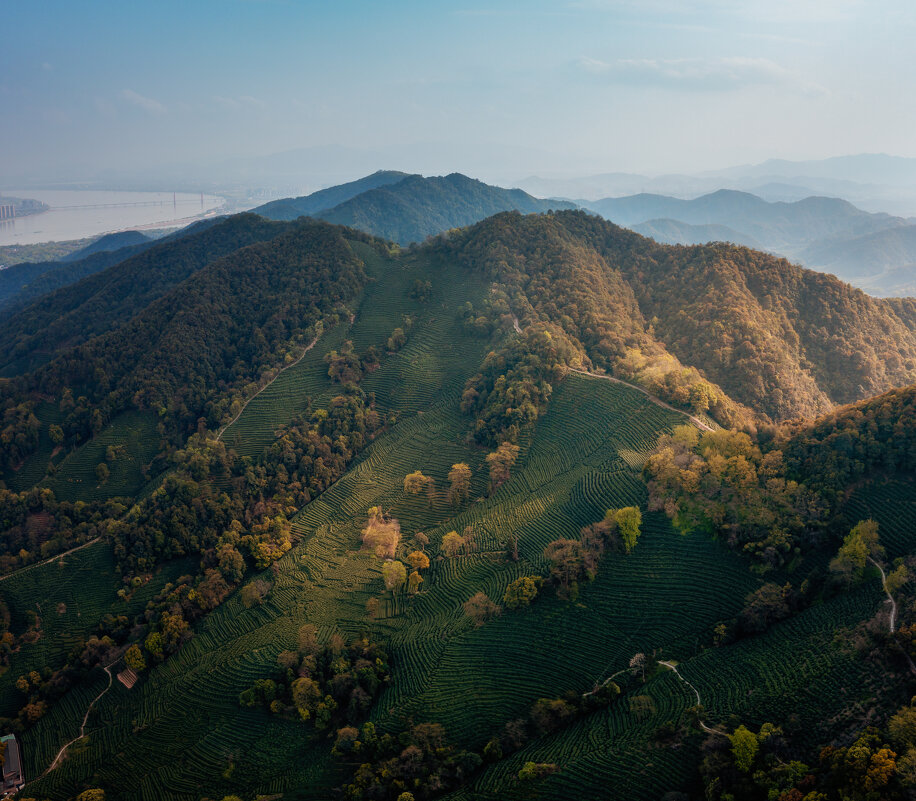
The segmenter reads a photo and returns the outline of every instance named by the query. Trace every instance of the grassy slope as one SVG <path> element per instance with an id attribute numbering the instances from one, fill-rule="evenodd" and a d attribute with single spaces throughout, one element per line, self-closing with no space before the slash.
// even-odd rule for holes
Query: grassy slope
<path id="1" fill-rule="evenodd" d="M 63 798 L 90 784 L 121 788 L 124 798 L 189 800 L 230 792 L 287 792 L 287 798 L 328 797 L 342 773 L 329 755 L 330 744 L 302 725 L 238 706 L 235 698 L 253 679 L 271 673 L 278 652 L 293 646 L 299 625 L 313 621 L 324 634 L 369 630 L 391 642 L 394 678 L 372 715 L 382 728 L 405 718 L 441 721 L 455 741 L 478 748 L 509 719 L 522 716 L 538 697 L 583 690 L 626 665 L 633 652 L 654 650 L 682 662 L 683 674 L 699 688 L 713 722 L 735 713 L 753 723 L 798 709 L 809 727 L 838 710 L 851 691 L 867 698 L 872 678 L 832 639 L 836 628 L 871 616 L 882 602 L 878 587 L 866 587 L 726 649 L 698 650 L 716 622 L 736 614 L 746 593 L 761 583 L 741 559 L 710 540 L 676 535 L 662 515 L 647 515 L 644 535 L 632 556 L 607 555 L 597 581 L 583 588 L 578 604 L 560 603 L 548 592 L 531 607 L 474 629 L 461 612 L 461 604 L 478 589 L 497 599 L 515 576 L 544 571 L 542 547 L 559 536 L 574 536 L 611 506 L 644 503 L 645 491 L 639 475 L 642 455 L 680 419 L 627 387 L 570 376 L 557 388 L 549 411 L 529 439 L 510 482 L 485 500 L 483 451 L 466 445 L 468 423 L 456 406 L 464 380 L 480 363 L 488 344 L 463 335 L 454 312 L 466 300 L 478 300 L 460 272 L 444 264 L 430 267 L 435 297 L 423 306 L 407 299 L 406 291 L 421 266 L 406 258 L 369 260 L 370 273 L 381 279 L 366 290 L 353 327 L 345 331 L 359 350 L 384 341 L 406 312 L 417 317 L 406 346 L 363 382 L 384 411 L 401 415 L 339 482 L 301 511 L 293 523 L 302 542 L 278 563 L 274 588 L 265 605 L 247 611 L 234 596 L 202 623 L 194 639 L 129 693 L 117 684 L 89 718 L 88 735 L 61 767 L 29 790 L 43 797 Z M 649 741 L 656 727 L 692 706 L 693 698 L 672 674 L 662 674 L 641 690 L 655 699 L 657 712 L 640 721 L 629 713 L 626 699 L 488 769 L 455 798 L 499 798 L 519 792 L 514 776 L 523 760 L 555 761 L 563 770 L 541 787 L 545 797 L 590 797 L 654 799 L 693 780 L 697 748 L 655 748 Z M 367 507 L 381 503 L 400 519 L 407 541 L 419 529 L 430 534 L 433 554 L 444 532 L 474 526 L 479 553 L 446 561 L 434 560 L 418 598 L 387 598 L 380 620 L 366 621 L 365 601 L 383 593 L 378 561 L 355 550 Z M 271 439 L 273 429 L 311 397 L 326 399 L 330 391 L 320 358 L 344 332 L 343 323 L 245 411 L 226 437 L 254 453 Z M 36 776 L 78 724 L 87 702 L 104 686 L 102 676 L 72 695 L 23 738 L 27 775 Z M 461 510 L 404 495 L 404 474 L 420 468 L 443 487 L 450 464 L 466 460 L 475 470 L 473 501 Z M 56 567 L 33 570 L 34 588 L 23 587 L 23 605 L 53 585 Z M 500 553 L 510 532 L 518 534 L 521 562 L 503 563 Z M 25 655 L 18 655 L 0 690 L 24 669 Z M 230 763 L 236 765 L 230 781 L 221 778 Z"/>

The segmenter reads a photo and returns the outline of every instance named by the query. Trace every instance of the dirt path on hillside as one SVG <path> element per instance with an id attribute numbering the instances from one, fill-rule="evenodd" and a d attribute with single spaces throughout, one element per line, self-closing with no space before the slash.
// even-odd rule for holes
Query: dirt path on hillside
<path id="1" fill-rule="evenodd" d="M 713 428 L 698 418 L 663 401 L 650 393 L 645 389 L 639 386 L 615 377 L 606 374 L 590 372 L 585 370 L 580 369 L 570 368 L 570 371 L 577 374 L 609 381 L 627 386 L 638 391 L 644 395 L 652 402 L 661 407 L 686 417 L 697 427 L 702 430 L 710 432 L 714 430 Z"/>
<path id="2" fill-rule="evenodd" d="M 102 692 L 92 700 L 87 709 L 82 722 L 78 736 L 73 739 L 62 746 L 55 758 L 49 766 L 34 782 L 43 778 L 58 766 L 64 757 L 68 748 L 85 736 L 85 729 L 90 713 L 98 701 L 110 690 L 113 685 L 113 678 L 111 670 L 111 665 L 102 668 L 108 676 L 108 684 Z"/>
<path id="3" fill-rule="evenodd" d="M 884 570 L 878 562 L 869 556 L 868 560 L 877 567 L 881 575 L 882 583 L 882 587 L 887 597 L 887 602 L 891 603 L 891 611 L 889 623 L 889 630 L 892 635 L 895 631 L 895 626 L 898 608 L 896 602 L 888 590 L 886 584 L 886 575 Z"/>
<path id="4" fill-rule="evenodd" d="M 0 582 L 27 571 L 36 568 L 67 556 L 101 541 L 101 537 L 97 537 L 78 546 L 39 562 L 34 563 L 26 566 L 0 577 Z"/>
<path id="5" fill-rule="evenodd" d="M 295 361 L 284 367 L 273 378 L 246 401 L 234 418 L 221 428 L 217 435 L 216 440 L 220 441 L 226 430 L 238 420 L 250 403 L 271 385 L 287 370 L 297 365 L 316 344 L 324 332 L 318 333 Z"/>
<path id="6" fill-rule="evenodd" d="M 695 686 L 685 679 L 679 672 L 674 664 L 670 662 L 660 660 L 658 664 L 662 665 L 670 670 L 688 687 L 692 690 L 696 697 L 698 707 L 702 707 L 701 698 L 699 693 Z M 708 726 L 700 719 L 698 718 L 699 725 L 705 732 L 721 736 L 728 737 L 726 733 Z"/>
<path id="7" fill-rule="evenodd" d="M 887 597 L 885 602 L 891 604 L 891 612 L 889 620 L 889 633 L 893 635 L 896 630 L 896 621 L 898 610 L 897 602 L 893 598 L 887 587 L 887 580 L 885 572 L 881 565 L 869 555 L 868 560 L 877 567 L 880 573 L 882 581 L 882 588 Z M 916 676 L 916 664 L 904 647 L 900 646 L 900 650 L 907 662 L 912 675 Z"/>

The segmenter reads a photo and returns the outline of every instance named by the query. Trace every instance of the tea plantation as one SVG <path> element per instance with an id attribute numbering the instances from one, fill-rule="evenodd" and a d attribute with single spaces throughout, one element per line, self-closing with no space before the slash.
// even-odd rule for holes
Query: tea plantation
<path id="1" fill-rule="evenodd" d="M 740 612 L 746 596 L 764 582 L 747 561 L 708 537 L 679 535 L 661 512 L 648 513 L 641 464 L 660 436 L 685 420 L 627 386 L 571 374 L 555 386 L 548 410 L 525 437 L 509 481 L 488 496 L 485 455 L 469 436 L 470 419 L 458 410 L 462 389 L 492 345 L 465 331 L 457 311 L 468 301 L 479 306 L 487 292 L 464 271 L 408 253 L 387 257 L 356 243 L 371 278 L 352 317 L 328 326 L 313 348 L 258 395 L 222 434 L 226 445 L 255 460 L 282 426 L 304 410 L 324 404 L 338 391 L 328 378 L 324 355 L 350 339 L 356 351 L 379 347 L 410 317 L 406 344 L 361 381 L 389 425 L 336 484 L 297 513 L 292 524 L 298 542 L 265 576 L 273 586 L 263 605 L 246 608 L 237 593 L 204 619 L 189 642 L 129 691 L 116 681 L 90 714 L 85 737 L 71 748 L 61 765 L 29 785 L 27 794 L 63 800 L 87 786 L 120 787 L 119 797 L 149 801 L 195 801 L 202 796 L 282 794 L 284 798 L 332 798 L 347 770 L 331 753 L 332 741 L 301 723 L 238 705 L 238 695 L 256 679 L 272 674 L 279 652 L 294 647 L 299 626 L 313 622 L 323 637 L 364 632 L 388 644 L 392 679 L 374 706 L 370 717 L 383 732 L 407 722 L 439 721 L 455 744 L 478 750 L 509 721 L 524 716 L 537 699 L 589 691 L 642 652 L 677 661 L 681 675 L 699 691 L 708 723 L 761 722 L 795 716 L 812 741 L 844 729 L 843 709 L 868 701 L 883 682 L 834 635 L 875 615 L 884 600 L 877 581 L 815 606 L 763 633 L 728 646 L 710 647 L 713 627 Z M 695 703 L 694 694 L 672 671 L 661 670 L 637 691 L 653 700 L 648 710 L 635 714 L 626 696 L 484 769 L 452 799 L 530 798 L 516 774 L 526 761 L 557 763 L 559 771 L 538 785 L 538 798 L 654 799 L 696 783 L 697 740 L 674 749 L 656 743 L 658 727 L 680 720 Z M 20 628 L 31 610 L 41 618 L 40 636 L 13 656 L 10 668 L 0 678 L 0 705 L 4 714 L 15 712 L 17 676 L 56 661 L 106 613 L 132 614 L 187 565 L 168 564 L 126 602 L 118 598 L 111 548 L 102 541 L 68 557 L 16 574 L 0 583 L 0 591 Z M 508 611 L 479 628 L 474 626 L 461 607 L 477 591 L 498 600 L 515 577 L 547 573 L 544 547 L 603 518 L 606 509 L 631 505 L 643 508 L 643 535 L 632 554 L 609 553 L 574 602 L 559 600 L 549 588 L 527 609 Z M 62 460 L 47 483 L 65 497 L 137 496 L 156 422 L 137 413 L 117 418 L 97 437 Z M 378 559 L 360 549 L 360 533 L 371 506 L 381 506 L 400 521 L 404 554 L 420 530 L 429 536 L 432 561 L 417 596 L 385 592 Z M 22 737 L 26 778 L 41 777 L 63 743 L 76 736 L 88 703 L 104 688 L 108 677 L 96 670 L 95 679 L 72 691 Z M 454 508 L 444 497 L 448 471 L 458 461 L 471 465 L 473 478 L 470 501 Z M 452 558 L 436 557 L 445 533 L 473 530 L 475 550 Z M 433 478 L 440 492 L 432 499 L 405 494 L 403 477 L 416 469 Z M 93 471 L 109 445 L 123 446 L 107 484 L 100 485 Z M 910 549 L 909 524 L 894 525 L 888 512 L 888 548 Z M 881 514 L 882 500 L 874 495 L 852 499 L 856 514 Z M 410 297 L 417 278 L 432 282 L 428 300 Z M 378 616 L 369 618 L 365 604 L 373 596 L 384 600 Z M 507 543 L 516 538 L 519 561 L 506 559 Z M 896 498 L 892 484 L 880 491 Z"/>

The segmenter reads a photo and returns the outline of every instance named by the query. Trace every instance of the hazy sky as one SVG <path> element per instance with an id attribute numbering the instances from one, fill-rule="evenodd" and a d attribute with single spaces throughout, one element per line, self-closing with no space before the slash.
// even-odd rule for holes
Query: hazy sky
<path id="1" fill-rule="evenodd" d="M 0 23 L 0 175 L 46 174 L 64 166 L 100 170 L 261 155 L 303 147 L 337 145 L 381 152 L 412 144 L 441 160 L 440 172 L 450 170 L 449 153 L 473 150 L 495 164 L 506 159 L 525 172 L 692 171 L 771 158 L 814 158 L 866 151 L 916 156 L 916 60 L 912 57 L 916 18 L 913 3 L 845 0 L 554 0 L 550 2 L 370 2 L 278 0 L 157 0 L 120 2 L 42 0 L 7 4 Z"/>

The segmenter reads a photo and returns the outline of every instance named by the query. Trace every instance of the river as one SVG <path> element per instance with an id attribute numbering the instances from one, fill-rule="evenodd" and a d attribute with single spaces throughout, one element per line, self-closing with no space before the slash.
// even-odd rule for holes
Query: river
<path id="1" fill-rule="evenodd" d="M 225 203 L 224 198 L 211 195 L 163 192 L 132 192 L 89 190 L 31 190 L 4 188 L 0 195 L 39 200 L 51 207 L 49 211 L 0 222 L 0 245 L 31 244 L 42 242 L 80 239 L 117 231 L 165 228 L 185 225 L 197 219 L 215 214 Z"/>

